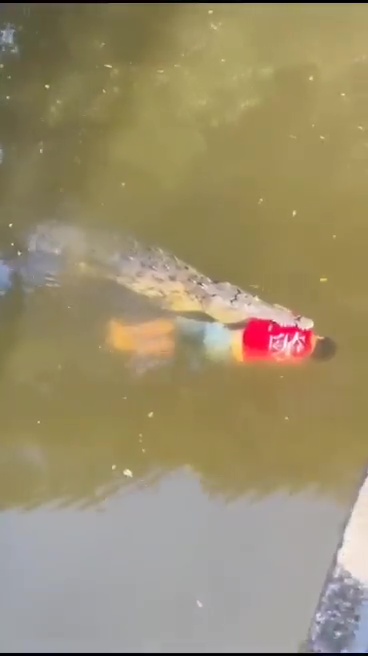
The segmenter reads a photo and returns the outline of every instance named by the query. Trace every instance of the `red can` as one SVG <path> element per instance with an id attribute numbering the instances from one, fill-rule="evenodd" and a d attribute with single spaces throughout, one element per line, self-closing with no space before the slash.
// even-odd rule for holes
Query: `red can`
<path id="1" fill-rule="evenodd" d="M 254 319 L 249 321 L 243 331 L 242 338 L 242 361 L 258 360 L 280 362 L 299 362 L 312 357 L 316 359 L 330 359 L 336 351 L 335 342 L 329 338 L 317 336 L 312 330 L 303 330 L 296 327 L 281 326 L 271 321 Z"/>

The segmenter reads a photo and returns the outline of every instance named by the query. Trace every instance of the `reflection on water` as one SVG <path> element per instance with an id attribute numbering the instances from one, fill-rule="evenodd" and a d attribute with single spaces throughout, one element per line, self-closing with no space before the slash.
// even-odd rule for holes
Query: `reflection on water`
<path id="1" fill-rule="evenodd" d="M 287 5 L 275 11 L 271 5 L 78 5 L 38 8 L 22 5 L 2 5 L 4 24 L 14 26 L 17 51 L 3 50 L 0 57 L 1 239 L 9 241 L 8 225 L 29 224 L 47 215 L 122 226 L 148 242 L 160 243 L 214 278 L 229 280 L 313 317 L 319 330 L 336 338 L 340 351 L 333 362 L 290 370 L 238 369 L 213 364 L 195 371 L 183 361 L 137 377 L 119 357 L 106 357 L 99 348 L 100 298 L 97 291 L 86 304 L 93 312 L 70 312 L 69 290 L 41 291 L 28 300 L 18 323 L 2 322 L 0 373 L 0 531 L 4 538 L 1 570 L 7 581 L 1 605 L 8 630 L 4 648 L 61 649 L 71 640 L 73 649 L 97 643 L 103 649 L 113 612 L 112 649 L 201 648 L 228 650 L 296 649 L 307 628 L 337 535 L 341 510 L 334 504 L 352 490 L 366 459 L 366 298 L 368 61 L 366 48 L 367 8 L 363 5 Z M 206 606 L 212 609 L 211 621 L 197 604 L 194 581 L 208 573 Z M 177 574 L 183 566 L 195 605 L 189 611 L 181 596 L 186 585 Z M 134 572 L 125 578 L 101 575 L 110 557 L 115 567 Z M 271 633 L 269 643 L 260 632 L 248 633 L 251 623 L 264 627 L 265 612 Z M 117 610 L 122 597 L 130 635 L 119 624 Z M 166 596 L 175 598 L 175 612 L 165 624 Z M 63 580 L 50 573 L 53 549 Z M 277 581 L 282 578 L 286 606 L 280 609 Z M 70 608 L 84 635 L 67 624 Z M 130 536 L 125 554 L 123 532 L 115 543 L 117 525 Z M 101 545 L 89 562 L 87 557 L 93 538 Z M 79 567 L 85 555 L 88 563 L 78 580 Z M 129 606 L 136 585 L 140 601 Z M 187 530 L 172 534 L 181 519 Z M 160 562 L 161 581 L 152 573 Z M 84 613 L 74 603 L 75 594 L 82 602 Z M 223 594 L 229 614 L 217 600 Z M 228 579 L 223 564 L 232 561 Z M 159 531 L 149 522 L 153 511 Z M 221 551 L 213 544 L 222 534 Z M 41 554 L 50 559 L 44 571 Z"/>

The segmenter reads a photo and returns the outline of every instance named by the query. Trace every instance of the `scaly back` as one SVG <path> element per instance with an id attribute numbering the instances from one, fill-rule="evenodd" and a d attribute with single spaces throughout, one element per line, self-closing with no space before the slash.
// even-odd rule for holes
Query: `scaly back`
<path id="1" fill-rule="evenodd" d="M 82 227 L 55 221 L 51 221 L 39 225 L 23 238 L 23 247 L 30 253 L 39 253 L 52 254 L 62 261 L 62 268 L 65 274 L 78 273 L 113 280 L 133 291 L 157 302 L 161 307 L 176 313 L 205 313 L 215 320 L 224 324 L 232 324 L 244 322 L 251 318 L 272 320 L 281 325 L 296 325 L 304 329 L 313 327 L 313 320 L 295 314 L 282 306 L 266 302 L 251 294 L 227 282 L 215 282 L 172 254 L 157 247 L 147 247 L 132 238 L 100 229 Z"/>

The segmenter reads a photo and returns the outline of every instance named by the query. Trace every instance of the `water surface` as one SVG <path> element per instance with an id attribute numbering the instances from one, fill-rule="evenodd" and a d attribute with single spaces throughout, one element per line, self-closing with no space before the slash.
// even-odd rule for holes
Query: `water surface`
<path id="1" fill-rule="evenodd" d="M 304 639 L 348 505 L 366 459 L 366 393 L 368 304 L 366 295 L 368 74 L 367 47 L 368 10 L 365 5 L 131 5 L 3 6 L 3 22 L 14 24 L 17 49 L 3 48 L 0 75 L 0 138 L 3 160 L 0 170 L 2 240 L 7 240 L 15 228 L 50 216 L 126 229 L 144 240 L 160 244 L 215 278 L 228 280 L 314 318 L 319 331 L 338 340 L 339 354 L 329 363 L 288 370 L 226 367 L 212 364 L 196 371 L 182 363 L 136 376 L 119 357 L 105 358 L 96 327 L 106 317 L 97 289 L 83 310 L 68 290 L 35 293 L 18 320 L 3 319 L 0 391 L 0 500 L 1 650 L 18 651 L 295 651 Z"/>

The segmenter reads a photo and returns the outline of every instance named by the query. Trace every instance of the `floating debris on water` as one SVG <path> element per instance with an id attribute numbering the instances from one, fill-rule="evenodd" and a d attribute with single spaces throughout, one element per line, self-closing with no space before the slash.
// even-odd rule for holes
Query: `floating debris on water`
<path id="1" fill-rule="evenodd" d="M 200 600 L 196 600 L 196 604 L 198 608 L 203 608 L 203 604 Z"/>
<path id="2" fill-rule="evenodd" d="M 15 55 L 19 54 L 19 47 L 16 41 L 16 36 L 17 36 L 15 27 L 9 24 L 7 24 L 4 28 L 0 29 L 0 52 L 6 54 L 11 54 Z"/>
<path id="3" fill-rule="evenodd" d="M 138 438 L 138 443 L 139 441 L 140 445 L 142 445 L 143 441 L 143 434 L 141 433 L 139 433 Z M 142 453 L 146 453 L 146 449 L 145 448 L 141 446 L 141 450 Z"/>
<path id="4" fill-rule="evenodd" d="M 327 282 L 328 280 L 328 278 L 326 277 L 322 277 L 319 279 L 321 283 Z"/>
<path id="5" fill-rule="evenodd" d="M 154 416 L 154 412 L 152 411 L 150 412 L 149 412 L 147 416 L 149 417 L 147 418 L 152 418 Z"/>
<path id="6" fill-rule="evenodd" d="M 116 464 L 113 464 L 111 467 L 111 468 L 113 471 L 116 470 Z"/>
<path id="7" fill-rule="evenodd" d="M 292 212 L 292 216 L 295 217 L 297 214 L 297 210 L 293 210 Z"/>
<path id="8" fill-rule="evenodd" d="M 258 203 L 258 205 L 262 204 L 264 201 L 264 199 L 263 198 L 259 198 Z"/>
<path id="9" fill-rule="evenodd" d="M 106 68 L 111 69 L 114 67 L 110 64 L 104 64 L 105 69 Z"/>
<path id="10" fill-rule="evenodd" d="M 125 468 L 123 472 L 124 476 L 131 478 L 133 477 L 133 474 L 131 470 L 127 468 L 126 470 Z"/>

